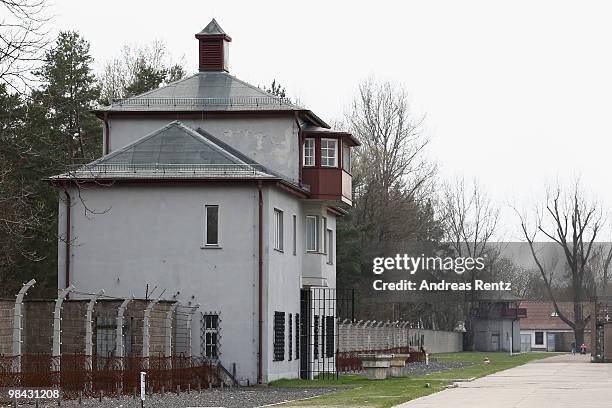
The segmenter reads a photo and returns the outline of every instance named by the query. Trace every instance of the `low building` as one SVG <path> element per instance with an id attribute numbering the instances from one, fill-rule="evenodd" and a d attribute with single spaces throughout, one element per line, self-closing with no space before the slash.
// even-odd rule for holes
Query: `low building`
<path id="1" fill-rule="evenodd" d="M 520 319 L 521 349 L 522 352 L 536 351 L 547 351 L 551 352 L 560 351 L 571 351 L 573 343 L 575 345 L 575 337 L 573 329 L 559 317 L 552 302 L 524 301 L 519 307 L 526 309 L 526 316 Z M 573 302 L 558 302 L 558 306 L 563 313 L 573 319 Z M 584 336 L 584 342 L 590 350 L 590 335 L 591 331 L 588 324 Z M 588 311 L 584 316 L 588 316 Z M 580 345 L 575 346 L 578 349 Z"/>
<path id="2" fill-rule="evenodd" d="M 511 352 L 520 352 L 519 318 L 525 315 L 525 310 L 518 307 L 520 299 L 509 292 L 503 291 L 482 291 L 477 294 L 477 299 L 473 304 L 471 309 L 472 321 L 472 331 L 468 334 L 473 336 L 473 346 L 468 342 L 464 342 L 464 345 L 476 351 L 495 352 L 502 351 Z"/>

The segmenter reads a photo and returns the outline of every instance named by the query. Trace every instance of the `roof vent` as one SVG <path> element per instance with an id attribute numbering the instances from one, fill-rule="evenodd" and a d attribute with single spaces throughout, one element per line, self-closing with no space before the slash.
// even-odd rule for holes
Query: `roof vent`
<path id="1" fill-rule="evenodd" d="M 231 38 L 222 29 L 214 18 L 211 22 L 200 32 L 195 35 L 199 42 L 199 71 L 223 71 L 228 72 L 229 44 Z"/>

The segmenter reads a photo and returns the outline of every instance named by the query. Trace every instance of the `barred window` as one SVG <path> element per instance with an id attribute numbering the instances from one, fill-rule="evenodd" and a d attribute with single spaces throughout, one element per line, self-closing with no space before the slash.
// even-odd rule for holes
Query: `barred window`
<path id="1" fill-rule="evenodd" d="M 334 356 L 334 336 L 335 332 L 334 317 L 332 316 L 326 316 L 325 319 L 325 338 L 326 336 L 325 345 L 325 351 L 326 357 L 331 358 Z"/>
<path id="2" fill-rule="evenodd" d="M 219 357 L 219 315 L 204 313 L 202 315 L 202 327 L 201 325 L 202 334 L 201 338 L 202 342 L 201 344 L 202 354 L 206 357 L 215 359 Z"/>
<path id="3" fill-rule="evenodd" d="M 274 361 L 284 361 L 285 355 L 285 313 L 276 311 L 274 314 L 274 340 L 273 344 L 274 354 Z"/>
<path id="4" fill-rule="evenodd" d="M 292 351 L 293 336 L 292 315 L 293 314 L 289 314 L 288 319 L 288 360 L 290 361 L 292 360 L 292 356 L 293 350 Z"/>
<path id="5" fill-rule="evenodd" d="M 301 334 L 300 325 L 300 316 L 299 314 L 295 314 L 295 358 L 296 360 L 300 358 L 300 332 Z"/>

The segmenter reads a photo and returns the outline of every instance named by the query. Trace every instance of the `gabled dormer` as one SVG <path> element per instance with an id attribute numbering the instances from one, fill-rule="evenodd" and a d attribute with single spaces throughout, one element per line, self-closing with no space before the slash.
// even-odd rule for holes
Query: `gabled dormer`
<path id="1" fill-rule="evenodd" d="M 350 205 L 352 201 L 351 148 L 361 145 L 350 133 L 337 131 L 315 126 L 307 126 L 302 129 L 300 166 L 301 166 L 302 183 L 310 187 L 310 198 L 315 199 L 334 201 L 340 201 Z"/>

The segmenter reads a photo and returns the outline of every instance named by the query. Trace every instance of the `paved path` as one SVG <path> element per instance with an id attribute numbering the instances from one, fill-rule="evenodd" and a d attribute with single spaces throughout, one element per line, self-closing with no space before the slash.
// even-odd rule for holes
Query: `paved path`
<path id="1" fill-rule="evenodd" d="M 458 388 L 449 389 L 399 405 L 395 408 L 441 408 L 445 407 L 460 408 L 602 408 L 612 408 L 612 364 L 591 364 L 585 356 L 575 355 L 559 355 L 493 374 L 468 383 L 460 383 Z"/>

